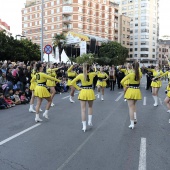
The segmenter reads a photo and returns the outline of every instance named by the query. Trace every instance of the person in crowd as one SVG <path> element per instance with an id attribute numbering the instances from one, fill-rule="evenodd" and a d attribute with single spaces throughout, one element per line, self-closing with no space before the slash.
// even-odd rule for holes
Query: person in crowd
<path id="1" fill-rule="evenodd" d="M 106 86 L 107 85 L 106 82 L 108 80 L 109 76 L 108 77 L 107 73 L 105 73 L 102 66 L 101 65 L 100 70 L 97 74 L 98 78 L 97 85 L 96 85 L 98 89 L 98 98 L 100 98 L 100 91 L 102 91 L 101 98 L 102 102 L 104 99 L 104 89 Z"/>
<path id="2" fill-rule="evenodd" d="M 147 79 L 146 86 L 146 90 L 149 90 L 151 88 L 151 84 L 153 76 L 153 73 L 150 71 L 146 70 L 146 81 Z M 149 70 L 150 68 L 153 69 L 153 67 L 149 66 L 148 66 Z"/>
<path id="3" fill-rule="evenodd" d="M 51 105 L 52 100 L 51 95 L 48 90 L 46 84 L 46 83 L 48 79 L 51 80 L 58 82 L 59 82 L 61 81 L 44 73 L 43 72 L 43 64 L 39 63 L 37 63 L 36 66 L 36 73 L 31 80 L 31 82 L 34 82 L 36 79 L 37 84 L 35 88 L 34 95 L 38 98 L 37 101 L 36 111 L 35 122 L 41 122 L 42 120 L 41 118 L 40 120 L 39 114 L 39 110 L 43 99 L 46 99 L 48 103 L 47 103 L 45 112 L 43 114 L 43 118 L 44 116 L 47 120 L 48 119 L 48 115 L 49 109 Z"/>
<path id="4" fill-rule="evenodd" d="M 123 67 L 124 66 L 118 66 L 118 68 L 116 70 L 116 75 L 117 81 L 118 89 L 122 89 L 123 87 L 120 82 L 121 82 L 122 78 L 123 79 L 125 75 L 121 70 Z"/>
<path id="5" fill-rule="evenodd" d="M 69 86 L 70 90 L 70 98 L 69 99 L 71 103 L 75 103 L 76 102 L 72 99 L 74 98 L 75 87 L 71 85 L 71 81 L 77 76 L 77 74 L 75 70 L 76 66 L 77 67 L 76 63 L 75 65 L 71 65 L 67 71 L 68 81 L 67 82 L 67 86 Z"/>
<path id="6" fill-rule="evenodd" d="M 140 85 L 140 80 L 142 76 L 142 74 L 139 70 L 139 64 L 138 62 L 134 62 L 132 66 L 133 72 L 132 72 L 128 74 L 122 79 L 121 83 L 123 86 L 124 88 L 126 85 L 127 89 L 125 92 L 125 96 L 123 97 L 127 99 L 127 101 L 129 109 L 130 123 L 129 127 L 130 129 L 134 129 L 134 124 L 138 123 L 137 122 L 137 121 L 136 104 L 137 100 L 141 100 L 142 98 L 142 96 L 139 85 Z M 126 83 L 126 82 L 128 79 L 128 87 Z"/>
<path id="7" fill-rule="evenodd" d="M 25 93 L 26 92 L 21 92 L 20 94 L 20 98 L 21 104 L 25 104 L 29 103 L 29 100 L 26 98 Z"/>
<path id="8" fill-rule="evenodd" d="M 110 87 L 110 91 L 114 90 L 112 91 L 114 91 L 115 82 L 116 78 L 116 73 L 114 65 L 111 65 L 113 66 L 109 68 L 109 75 Z"/>
<path id="9" fill-rule="evenodd" d="M 81 114 L 83 127 L 82 129 L 85 133 L 86 129 L 86 105 L 88 102 L 88 125 L 91 126 L 92 126 L 92 113 L 93 101 L 95 100 L 95 96 L 94 91 L 92 86 L 93 84 L 93 80 L 95 76 L 98 73 L 94 72 L 90 72 L 90 66 L 88 64 L 84 63 L 83 66 L 83 73 L 78 75 L 71 81 L 71 85 L 73 86 L 78 90 L 80 90 L 80 92 L 78 96 L 79 101 L 80 99 L 81 110 Z M 77 86 L 76 82 L 80 80 L 81 82 L 81 87 Z M 95 69 L 96 71 L 96 67 L 94 65 Z"/>
<path id="10" fill-rule="evenodd" d="M 3 93 L 0 93 L 0 109 L 7 109 L 11 107 L 5 100 L 4 97 Z"/>
<path id="11" fill-rule="evenodd" d="M 21 102 L 19 94 L 19 89 L 17 89 L 14 91 L 14 95 L 13 96 L 15 100 L 15 104 L 17 105 L 21 104 Z"/>
<path id="12" fill-rule="evenodd" d="M 154 101 L 153 107 L 154 105 L 155 107 L 158 106 L 158 92 L 160 88 L 162 85 L 162 83 L 159 77 L 160 76 L 164 73 L 162 71 L 159 66 L 160 65 L 156 65 L 154 69 L 146 68 L 147 70 L 153 73 L 153 77 L 151 85 L 152 89 L 152 93 Z"/>
<path id="13" fill-rule="evenodd" d="M 15 105 L 15 102 L 11 99 L 9 94 L 6 94 L 4 98 L 5 100 L 8 104 L 9 105 L 12 107 L 16 106 Z"/>
<path id="14" fill-rule="evenodd" d="M 25 95 L 29 102 L 30 102 L 31 96 L 32 95 L 30 90 L 27 86 L 25 89 Z"/>

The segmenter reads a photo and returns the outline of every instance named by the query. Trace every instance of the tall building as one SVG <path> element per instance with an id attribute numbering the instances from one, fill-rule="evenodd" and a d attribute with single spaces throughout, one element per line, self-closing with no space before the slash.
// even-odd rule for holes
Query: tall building
<path id="1" fill-rule="evenodd" d="M 5 30 L 6 31 L 6 35 L 11 35 L 10 30 L 10 26 L 5 22 L 0 19 L 0 31 Z"/>
<path id="2" fill-rule="evenodd" d="M 82 33 L 109 39 L 109 40 L 118 41 L 118 4 L 114 3 L 109 0 L 54 0 L 44 0 L 44 45 L 48 44 L 52 44 L 53 37 L 56 33 L 60 33 L 64 32 L 73 31 L 77 33 Z M 36 43 L 40 44 L 41 34 L 41 0 L 27 0 L 26 3 L 25 8 L 22 9 L 22 34 Z"/>
<path id="3" fill-rule="evenodd" d="M 159 0 L 114 0 L 114 2 L 119 4 L 119 13 L 123 15 L 128 16 L 131 18 L 130 27 L 130 52 L 129 54 L 130 60 L 138 59 L 136 60 L 141 61 L 144 63 L 156 63 L 158 55 L 158 43 L 157 45 L 159 34 Z"/>

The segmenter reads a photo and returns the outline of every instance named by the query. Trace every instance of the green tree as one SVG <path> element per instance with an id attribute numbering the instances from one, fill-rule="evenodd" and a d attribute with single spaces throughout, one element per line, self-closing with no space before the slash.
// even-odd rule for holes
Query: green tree
<path id="1" fill-rule="evenodd" d="M 54 48 L 58 47 L 59 53 L 59 60 L 61 63 L 61 54 L 63 49 L 66 42 L 66 37 L 64 33 L 60 33 L 62 34 L 55 34 L 55 36 L 53 38 L 53 46 Z M 54 54 L 55 56 L 55 52 L 54 50 Z"/>
<path id="2" fill-rule="evenodd" d="M 128 49 L 124 47 L 119 43 L 110 41 L 111 42 L 106 43 L 102 43 L 102 45 L 99 50 L 99 54 L 97 58 L 96 58 L 98 63 L 101 64 L 106 64 L 113 65 L 111 64 L 117 65 L 124 64 L 124 61 L 125 63 L 127 56 L 128 58 Z"/>

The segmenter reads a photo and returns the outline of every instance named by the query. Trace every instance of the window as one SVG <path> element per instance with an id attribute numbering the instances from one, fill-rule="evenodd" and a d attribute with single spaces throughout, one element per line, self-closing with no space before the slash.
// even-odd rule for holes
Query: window
<path id="1" fill-rule="evenodd" d="M 141 51 L 149 51 L 149 49 L 147 48 L 141 48 Z"/>
<path id="2" fill-rule="evenodd" d="M 52 9 L 51 12 L 51 14 L 54 14 L 54 9 Z"/>
<path id="3" fill-rule="evenodd" d="M 149 42 L 145 41 L 141 41 L 141 45 L 149 45 Z"/>
<path id="4" fill-rule="evenodd" d="M 142 21 L 141 26 L 149 26 L 149 23 L 145 22 L 143 22 Z"/>
<path id="5" fill-rule="evenodd" d="M 135 35 L 135 39 L 138 39 L 138 35 Z"/>
<path id="6" fill-rule="evenodd" d="M 152 55 L 152 58 L 155 58 L 155 55 Z"/>
<path id="7" fill-rule="evenodd" d="M 138 26 L 138 23 L 135 23 L 135 26 Z"/>
<path id="8" fill-rule="evenodd" d="M 135 33 L 138 33 L 138 29 L 135 29 Z"/>
<path id="9" fill-rule="evenodd" d="M 141 33 L 149 33 L 149 29 L 141 29 Z"/>
<path id="10" fill-rule="evenodd" d="M 143 54 L 139 55 L 142 57 L 146 57 L 147 59 L 148 55 L 149 54 Z"/>
<path id="11" fill-rule="evenodd" d="M 135 42 L 135 45 L 138 45 L 138 42 Z"/>
<path id="12" fill-rule="evenodd" d="M 133 52 L 133 48 L 130 48 L 130 52 Z"/>
<path id="13" fill-rule="evenodd" d="M 52 1 L 51 4 L 51 6 L 54 6 L 54 1 Z"/>
<path id="14" fill-rule="evenodd" d="M 152 52 L 155 52 L 155 49 L 152 49 Z"/>
<path id="15" fill-rule="evenodd" d="M 138 51 L 138 48 L 135 48 L 135 51 Z"/>
<path id="16" fill-rule="evenodd" d="M 24 27 L 25 29 L 28 25 L 29 24 L 24 24 Z"/>
<path id="17" fill-rule="evenodd" d="M 131 54 L 130 53 L 129 58 L 132 58 L 134 56 Z"/>

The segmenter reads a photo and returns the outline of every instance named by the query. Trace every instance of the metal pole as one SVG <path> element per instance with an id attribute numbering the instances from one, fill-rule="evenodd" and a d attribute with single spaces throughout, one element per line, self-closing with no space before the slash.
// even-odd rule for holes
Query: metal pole
<path id="1" fill-rule="evenodd" d="M 43 31 L 44 25 L 44 0 L 42 0 L 41 7 L 41 63 L 43 60 L 43 33 L 44 29 Z"/>

